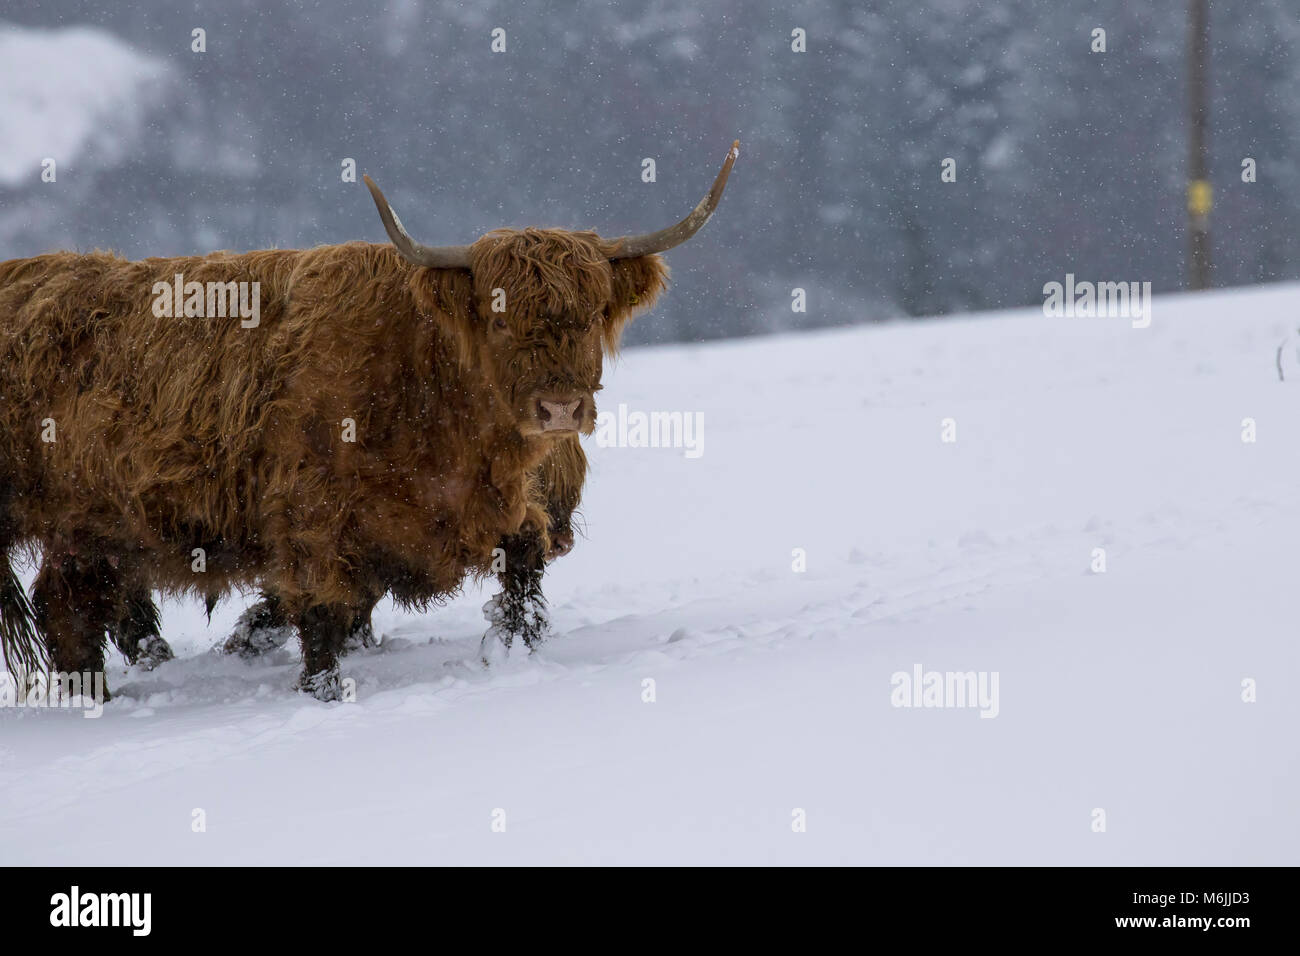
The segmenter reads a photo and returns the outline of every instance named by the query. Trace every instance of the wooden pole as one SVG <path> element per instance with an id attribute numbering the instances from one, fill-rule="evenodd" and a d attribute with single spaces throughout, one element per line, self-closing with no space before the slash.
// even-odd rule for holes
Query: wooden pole
<path id="1" fill-rule="evenodd" d="M 1189 0 L 1189 25 L 1190 31 L 1188 49 L 1189 101 L 1189 163 L 1187 201 L 1189 230 L 1188 263 L 1188 282 L 1191 289 L 1208 289 L 1211 285 L 1211 249 L 1209 229 L 1209 217 L 1212 205 L 1212 191 L 1208 176 L 1208 152 L 1207 143 L 1208 121 L 1208 0 Z"/>

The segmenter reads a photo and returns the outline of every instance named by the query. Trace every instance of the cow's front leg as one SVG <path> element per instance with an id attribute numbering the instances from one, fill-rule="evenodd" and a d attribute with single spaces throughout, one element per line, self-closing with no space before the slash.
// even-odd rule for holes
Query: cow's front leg
<path id="1" fill-rule="evenodd" d="M 346 605 L 329 605 L 319 604 L 307 608 L 297 617 L 304 667 L 298 685 L 299 689 L 323 701 L 334 701 L 340 699 L 341 691 L 338 658 L 344 647 L 352 624 L 353 610 Z"/>
<path id="2" fill-rule="evenodd" d="M 481 650 L 484 663 L 488 663 L 503 651 L 508 652 L 517 637 L 531 650 L 535 649 L 549 633 L 549 614 L 542 589 L 546 550 L 545 537 L 530 527 L 520 533 L 503 538 L 504 568 L 497 574 L 503 590 L 484 606 L 484 613 L 491 625 L 483 640 Z"/>

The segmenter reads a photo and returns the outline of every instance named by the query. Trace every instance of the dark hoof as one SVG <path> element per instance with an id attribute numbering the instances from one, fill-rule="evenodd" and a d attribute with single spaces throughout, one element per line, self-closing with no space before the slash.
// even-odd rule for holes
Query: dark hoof
<path id="1" fill-rule="evenodd" d="M 340 700 L 342 695 L 340 674 L 337 668 L 310 674 L 305 673 L 300 677 L 297 688 L 323 702 L 331 702 Z"/>
<path id="2" fill-rule="evenodd" d="M 362 624 L 358 625 L 351 630 L 344 644 L 343 653 L 376 647 L 378 643 L 376 640 L 371 622 L 367 620 Z"/>
<path id="3" fill-rule="evenodd" d="M 167 642 L 160 637 L 155 636 L 143 639 L 139 643 L 137 655 L 132 663 L 146 671 L 150 671 L 159 665 L 174 658 L 174 654 Z"/>
<path id="4" fill-rule="evenodd" d="M 245 611 L 237 621 L 234 631 L 221 647 L 222 654 L 236 655 L 245 660 L 255 658 L 284 646 L 294 636 L 295 628 L 277 620 L 269 613 L 265 604 L 259 602 Z"/>
<path id="5" fill-rule="evenodd" d="M 483 637 L 480 648 L 480 659 L 485 666 L 502 663 L 508 656 L 516 638 L 520 639 L 530 652 L 539 647 L 550 633 L 549 617 L 544 601 L 539 599 L 522 601 L 512 600 L 510 595 L 502 593 L 495 596 L 485 603 L 482 610 L 485 618 L 491 625 Z"/>

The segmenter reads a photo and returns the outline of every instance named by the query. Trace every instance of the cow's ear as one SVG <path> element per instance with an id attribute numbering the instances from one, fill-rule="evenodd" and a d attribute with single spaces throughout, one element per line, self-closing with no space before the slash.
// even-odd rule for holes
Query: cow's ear
<path id="1" fill-rule="evenodd" d="M 606 353 L 612 356 L 617 352 L 624 327 L 632 318 L 651 308 L 668 283 L 670 269 L 660 256 L 656 254 L 611 261 L 612 277 L 611 298 L 604 317 L 603 342 Z"/>
<path id="2" fill-rule="evenodd" d="M 462 366 L 468 368 L 475 364 L 478 350 L 479 328 L 471 271 L 464 269 L 444 269 L 420 268 L 413 271 L 410 284 L 417 305 L 421 312 L 432 317 L 445 337 L 454 343 L 457 357 Z"/>

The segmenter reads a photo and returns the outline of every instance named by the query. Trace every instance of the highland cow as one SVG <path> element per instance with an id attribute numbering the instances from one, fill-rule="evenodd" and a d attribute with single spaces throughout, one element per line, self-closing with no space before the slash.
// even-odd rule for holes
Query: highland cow
<path id="1" fill-rule="evenodd" d="M 545 548 L 539 535 L 523 532 L 502 538 L 494 565 L 502 590 L 485 609 L 494 625 L 485 636 L 481 653 L 485 663 L 496 649 L 490 643 L 495 640 L 508 650 L 516 636 L 530 649 L 536 646 L 549 630 L 549 616 L 540 581 L 546 564 L 570 551 L 574 543 L 573 517 L 579 502 L 587 470 L 587 458 L 576 437 L 559 438 L 534 476 L 548 515 L 549 548 Z M 109 638 L 130 664 L 149 670 L 174 656 L 160 632 L 160 617 L 148 591 L 127 599 L 124 616 L 109 632 Z M 282 646 L 292 635 L 293 627 L 277 594 L 266 591 L 241 615 L 232 634 L 221 644 L 220 652 L 251 660 Z M 363 603 L 355 609 L 344 651 L 375 646 L 371 615 L 381 595 L 368 595 Z M 209 615 L 219 599 L 219 594 L 206 596 Z"/>
<path id="2" fill-rule="evenodd" d="M 412 240 L 376 186 L 365 177 L 392 245 L 364 243 L 130 262 L 107 253 L 58 253 L 0 263 L 0 642 L 7 663 L 36 664 L 43 644 L 56 671 L 102 671 L 106 633 L 148 631 L 148 612 L 139 601 L 152 590 L 214 597 L 236 588 L 267 588 L 298 631 L 304 659 L 300 688 L 328 701 L 339 695 L 338 658 L 359 611 L 387 592 L 401 603 L 422 606 L 457 592 L 467 577 L 493 574 L 493 551 L 503 539 L 533 541 L 543 555 L 550 547 L 550 517 L 536 475 L 557 441 L 593 431 L 603 356 L 615 352 L 627 321 L 653 304 L 668 280 L 661 253 L 691 238 L 714 212 L 739 149 L 733 146 L 709 193 L 682 222 L 655 233 L 607 240 L 592 232 L 531 228 L 490 232 L 469 246 L 427 247 Z M 190 291 L 233 283 L 255 284 L 256 321 L 215 318 L 189 308 Z M 44 555 L 29 603 L 11 567 L 19 548 Z M 165 316 L 157 289 L 175 282 L 188 301 Z"/>

